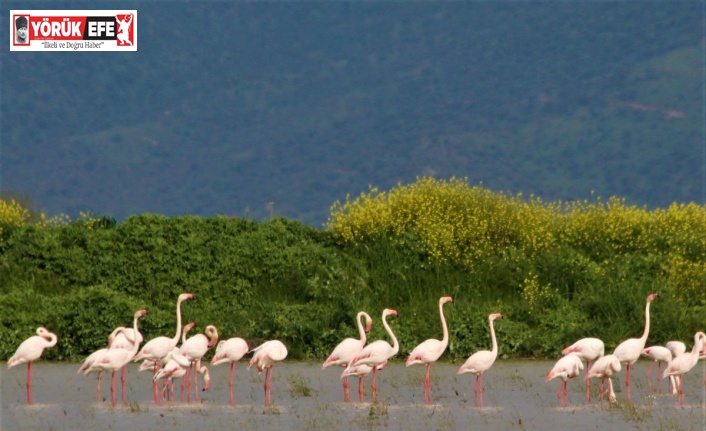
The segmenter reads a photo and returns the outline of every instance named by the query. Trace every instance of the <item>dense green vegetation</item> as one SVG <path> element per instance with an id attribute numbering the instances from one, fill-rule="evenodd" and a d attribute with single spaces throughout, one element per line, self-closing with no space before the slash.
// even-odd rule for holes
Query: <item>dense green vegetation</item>
<path id="1" fill-rule="evenodd" d="M 241 336 L 253 342 L 277 337 L 289 345 L 290 357 L 322 360 L 343 337 L 355 335 L 354 315 L 364 309 L 376 318 L 371 338 L 385 337 L 378 317 L 384 307 L 395 308 L 400 314 L 390 322 L 401 343 L 400 359 L 423 339 L 441 336 L 436 300 L 443 295 L 453 295 L 455 302 L 445 307 L 451 334 L 447 359 L 458 359 L 489 346 L 487 314 L 500 311 L 506 318 L 496 323 L 501 357 L 554 357 L 566 345 L 586 335 L 602 338 L 609 350 L 624 339 L 642 334 L 646 294 L 659 291 L 661 297 L 652 304 L 652 324 L 648 343 L 660 344 L 672 339 L 690 340 L 694 332 L 702 329 L 706 307 L 706 213 L 703 205 L 673 205 L 669 209 L 651 211 L 630 206 L 618 199 L 567 204 L 551 203 L 494 193 L 459 180 L 439 181 L 426 178 L 386 192 L 375 191 L 334 206 L 327 229 L 321 230 L 281 217 L 262 222 L 222 216 L 215 217 L 136 215 L 116 224 L 111 218 L 85 216 L 67 223 L 39 218 L 37 223 L 13 204 L 0 206 L 0 358 L 7 358 L 40 324 L 59 334 L 59 345 L 44 354 L 48 360 L 77 360 L 105 345 L 107 335 L 114 327 L 130 325 L 134 310 L 145 307 L 151 311 L 140 323 L 146 339 L 175 333 L 175 300 L 181 292 L 194 292 L 196 299 L 183 304 L 184 320 L 197 322 L 197 329 L 215 323 L 222 337 Z"/>

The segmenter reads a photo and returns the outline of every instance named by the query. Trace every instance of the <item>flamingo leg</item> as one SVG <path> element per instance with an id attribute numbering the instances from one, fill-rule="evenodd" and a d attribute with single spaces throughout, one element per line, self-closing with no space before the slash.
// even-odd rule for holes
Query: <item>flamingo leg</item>
<path id="1" fill-rule="evenodd" d="M 430 404 L 431 404 L 432 400 L 431 389 L 430 375 L 431 363 L 426 364 L 426 373 L 424 381 L 424 397 L 425 403 Z"/>
<path id="2" fill-rule="evenodd" d="M 585 380 L 587 399 L 587 404 L 589 404 L 590 406 L 591 400 L 591 396 L 590 379 L 586 378 Z M 591 362 L 588 360 L 586 360 L 586 374 L 588 374 L 588 370 L 590 370 L 590 366 Z"/>
<path id="3" fill-rule="evenodd" d="M 98 372 L 96 393 L 97 397 L 97 402 L 100 402 L 101 400 L 101 385 L 102 375 L 103 371 L 100 371 Z"/>
<path id="4" fill-rule="evenodd" d="M 111 374 L 111 406 L 115 406 L 116 404 L 116 391 L 115 384 L 116 372 L 114 369 Z"/>
<path id="5" fill-rule="evenodd" d="M 358 389 L 359 395 L 359 400 L 361 403 L 364 402 L 364 375 L 361 375 L 359 378 L 359 385 Z"/>
<path id="6" fill-rule="evenodd" d="M 32 404 L 32 373 L 33 363 L 31 360 L 29 363 L 28 361 L 27 372 L 26 384 L 27 396 L 27 404 L 30 405 Z"/>
<path id="7" fill-rule="evenodd" d="M 658 393 L 661 393 L 661 381 L 659 378 L 659 377 L 661 374 L 661 362 L 657 361 L 657 366 L 658 370 L 656 376 L 657 385 L 657 389 Z"/>
<path id="8" fill-rule="evenodd" d="M 373 376 L 372 385 L 373 399 L 373 403 L 377 405 L 377 388 L 376 379 L 377 367 L 373 365 Z"/>
<path id="9" fill-rule="evenodd" d="M 153 396 L 154 402 L 157 406 L 160 402 L 160 397 L 159 392 L 158 385 L 157 381 L 153 379 Z M 155 361 L 153 373 L 153 377 L 157 374 L 158 370 L 158 362 L 160 361 Z"/>
<path id="10" fill-rule="evenodd" d="M 122 399 L 123 405 L 127 403 L 126 395 L 126 391 L 125 389 L 126 385 L 127 367 L 126 365 L 122 367 L 121 374 L 121 389 Z"/>
<path id="11" fill-rule="evenodd" d="M 652 361 L 646 373 L 646 377 L 651 391 L 654 391 L 654 387 L 653 386 L 650 378 L 651 372 L 657 362 L 658 361 Z M 659 375 L 659 371 L 657 375 L 658 377 Z"/>
<path id="12" fill-rule="evenodd" d="M 626 401 L 631 401 L 630 392 L 631 394 L 630 374 L 631 369 L 631 365 L 629 362 L 626 367 Z"/>
<path id="13" fill-rule="evenodd" d="M 683 406 L 683 376 L 679 376 L 678 393 L 678 401 L 680 406 Z"/>
<path id="14" fill-rule="evenodd" d="M 349 402 L 350 400 L 349 387 L 349 383 L 348 376 L 345 376 L 343 380 L 344 400 L 344 402 Z"/>
<path id="15" fill-rule="evenodd" d="M 198 379 L 198 375 L 197 371 L 200 367 L 200 360 L 199 360 L 191 364 L 193 364 L 193 368 L 194 390 L 194 394 L 195 402 L 200 402 L 199 394 Z"/>
<path id="16" fill-rule="evenodd" d="M 236 362 L 235 361 L 231 362 L 231 363 L 229 379 L 229 387 L 230 393 L 229 398 L 229 402 L 231 405 L 234 404 L 233 388 L 234 384 L 234 375 L 236 366 Z"/>
<path id="17" fill-rule="evenodd" d="M 271 406 L 271 383 L 272 367 L 271 367 L 266 370 L 266 372 L 264 385 L 265 395 L 265 404 L 269 406 L 270 404 Z"/>

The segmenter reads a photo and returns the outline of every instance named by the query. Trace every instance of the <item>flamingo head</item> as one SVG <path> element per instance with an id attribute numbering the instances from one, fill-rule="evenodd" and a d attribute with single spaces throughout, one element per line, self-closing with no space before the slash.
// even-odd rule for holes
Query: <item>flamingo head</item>
<path id="1" fill-rule="evenodd" d="M 383 317 L 390 316 L 388 315 L 393 315 L 397 316 L 397 311 L 393 309 L 385 309 L 383 312 Z"/>
<path id="2" fill-rule="evenodd" d="M 135 318 L 139 318 L 149 313 L 147 309 L 140 309 L 142 310 L 138 310 L 135 314 Z"/>
<path id="3" fill-rule="evenodd" d="M 373 322 L 372 323 L 372 318 L 368 315 L 366 313 L 365 318 L 366 323 L 365 326 L 365 332 L 368 333 L 371 331 Z"/>
<path id="4" fill-rule="evenodd" d="M 655 299 L 659 297 L 659 294 L 657 293 L 653 293 L 649 295 L 648 294 L 647 301 L 648 303 L 652 302 Z"/>
<path id="5" fill-rule="evenodd" d="M 185 300 L 189 300 L 194 298 L 194 295 L 190 293 L 182 293 L 178 298 L 178 302 L 181 302 Z"/>
<path id="6" fill-rule="evenodd" d="M 451 296 L 448 296 L 440 298 L 439 302 L 440 304 L 444 304 L 449 302 L 453 302 L 453 298 Z"/>
<path id="7" fill-rule="evenodd" d="M 491 321 L 497 319 L 503 319 L 503 315 L 500 313 L 494 313 L 490 315 L 489 318 Z"/>
<path id="8" fill-rule="evenodd" d="M 187 334 L 196 324 L 195 322 L 191 322 L 187 324 L 186 324 L 183 329 L 183 334 Z"/>
<path id="9" fill-rule="evenodd" d="M 208 348 L 212 348 L 218 341 L 219 336 L 218 333 L 217 328 L 213 325 L 208 325 L 205 330 L 205 332 L 209 339 Z"/>

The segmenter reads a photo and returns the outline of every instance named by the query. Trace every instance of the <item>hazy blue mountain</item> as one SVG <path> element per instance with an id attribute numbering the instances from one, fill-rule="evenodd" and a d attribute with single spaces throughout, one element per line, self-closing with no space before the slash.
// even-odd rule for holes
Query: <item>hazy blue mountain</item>
<path id="1" fill-rule="evenodd" d="M 704 11 L 702 2 L 168 2 L 100 3 L 100 9 L 133 8 L 138 10 L 138 53 L 2 53 L 1 192 L 23 194 L 48 213 L 91 211 L 119 219 L 141 212 L 268 217 L 270 201 L 276 214 L 321 226 L 333 202 L 367 190 L 369 184 L 385 189 L 422 175 L 466 177 L 493 190 L 537 195 L 546 200 L 584 199 L 592 195 L 625 197 L 630 203 L 657 207 L 676 202 L 704 202 Z M 30 2 L 32 9 L 95 9 L 95 3 Z M 26 2 L 7 2 L 7 9 L 28 7 Z"/>

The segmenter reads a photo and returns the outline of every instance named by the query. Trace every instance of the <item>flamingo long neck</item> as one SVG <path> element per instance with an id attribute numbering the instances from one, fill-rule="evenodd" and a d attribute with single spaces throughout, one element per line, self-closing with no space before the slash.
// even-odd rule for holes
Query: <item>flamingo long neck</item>
<path id="1" fill-rule="evenodd" d="M 649 331 L 650 321 L 650 317 L 649 310 L 651 302 L 649 300 L 646 305 L 645 312 L 645 326 L 642 337 L 640 339 L 642 340 L 643 344 L 646 343 L 648 337 Z"/>
<path id="2" fill-rule="evenodd" d="M 441 342 L 445 349 L 448 344 L 448 337 L 449 339 L 448 329 L 444 314 L 443 313 L 443 303 L 439 301 L 439 311 L 441 320 L 443 335 Z"/>
<path id="3" fill-rule="evenodd" d="M 359 332 L 360 344 L 364 346 L 367 340 L 367 339 L 364 326 L 362 322 L 362 320 L 364 313 L 360 311 L 357 315 L 357 323 Z"/>
<path id="4" fill-rule="evenodd" d="M 495 333 L 494 328 L 494 319 L 489 319 L 490 328 L 492 344 L 492 348 L 491 352 L 495 355 L 497 355 L 498 349 L 498 347 Z"/>
<path id="5" fill-rule="evenodd" d="M 704 341 L 704 337 L 703 339 L 704 334 L 703 332 L 699 332 L 695 335 L 694 340 L 694 345 L 692 349 L 691 354 L 698 358 L 701 350 L 703 349 Z"/>
<path id="6" fill-rule="evenodd" d="M 181 299 L 177 301 L 176 313 L 177 321 L 176 332 L 175 336 L 172 339 L 172 345 L 175 346 L 178 344 L 180 334 L 181 334 L 182 327 L 181 312 L 180 308 L 181 306 L 182 301 Z"/>
<path id="7" fill-rule="evenodd" d="M 135 336 L 135 340 L 132 341 L 132 346 L 130 347 L 130 351 L 134 357 L 135 354 L 136 355 L 139 349 L 139 343 L 137 339 L 137 336 Z M 137 313 L 134 318 L 133 327 L 134 334 L 138 334 L 138 322 L 139 316 Z M 123 333 L 127 336 L 125 332 Z"/>
<path id="8" fill-rule="evenodd" d="M 48 342 L 45 344 L 45 348 L 49 348 L 54 346 L 57 344 L 58 338 L 56 335 L 50 332 L 46 332 L 42 337 Z"/>
<path id="9" fill-rule="evenodd" d="M 383 320 L 383 325 L 393 342 L 392 347 L 395 354 L 399 351 L 399 344 L 397 339 L 395 335 L 392 331 L 388 323 L 387 322 L 387 315 Z"/>

